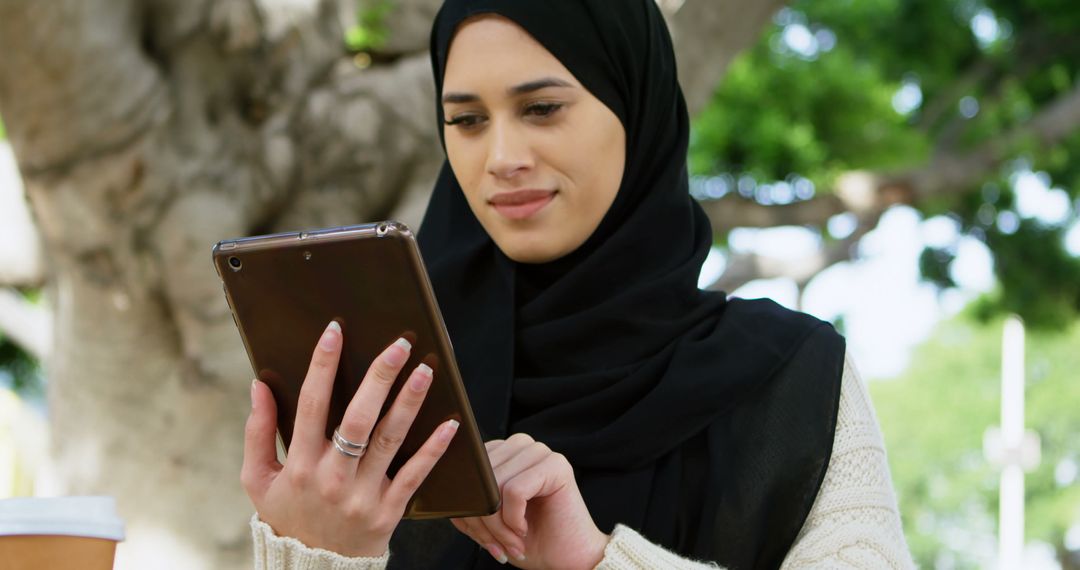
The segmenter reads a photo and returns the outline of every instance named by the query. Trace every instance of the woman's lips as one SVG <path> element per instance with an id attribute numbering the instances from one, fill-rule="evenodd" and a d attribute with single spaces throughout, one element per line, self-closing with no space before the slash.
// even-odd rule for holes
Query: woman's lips
<path id="1" fill-rule="evenodd" d="M 513 192 L 501 193 L 494 196 L 489 200 L 489 204 L 501 215 L 512 220 L 520 220 L 528 218 L 544 208 L 555 197 L 556 191 L 536 190 L 522 190 Z"/>

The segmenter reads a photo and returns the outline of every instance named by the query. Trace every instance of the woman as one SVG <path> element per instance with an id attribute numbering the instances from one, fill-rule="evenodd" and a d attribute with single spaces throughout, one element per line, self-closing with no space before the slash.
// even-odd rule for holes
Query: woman
<path id="1" fill-rule="evenodd" d="M 825 323 L 765 301 L 741 301 L 697 290 L 696 278 L 713 238 L 706 217 L 687 192 L 688 123 L 667 30 L 653 0 L 448 0 L 435 20 L 432 55 L 448 167 L 442 170 L 424 222 L 421 245 L 503 496 L 503 507 L 490 517 L 428 523 L 400 520 L 406 501 L 452 439 L 455 425 L 442 425 L 391 482 L 385 469 L 431 382 L 430 370 L 416 369 L 385 418 L 373 425 L 391 379 L 398 373 L 410 347 L 399 341 L 374 362 L 339 428 L 343 442 L 371 442 L 370 450 L 360 459 L 340 452 L 321 435 L 341 338 L 333 324 L 323 336 L 305 383 L 288 465 L 278 465 L 273 454 L 275 407 L 267 387 L 255 382 L 242 480 L 259 513 L 252 523 L 259 566 L 276 568 L 478 568 L 509 562 L 521 568 L 699 568 L 704 560 L 728 568 L 829 567 L 910 568 L 881 441 L 865 390 L 846 358 L 843 340 Z"/>

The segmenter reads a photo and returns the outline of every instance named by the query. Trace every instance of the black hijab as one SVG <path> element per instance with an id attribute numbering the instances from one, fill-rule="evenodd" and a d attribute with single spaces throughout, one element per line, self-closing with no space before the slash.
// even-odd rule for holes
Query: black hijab
<path id="1" fill-rule="evenodd" d="M 822 322 L 767 301 L 740 301 L 697 289 L 698 274 L 713 240 L 709 221 L 688 192 L 686 160 L 689 126 L 668 30 L 653 0 L 447 0 L 435 20 L 431 46 L 440 124 L 442 83 L 450 43 L 460 22 L 474 15 L 494 12 L 524 28 L 619 118 L 627 134 L 626 167 L 616 199 L 596 230 L 581 248 L 561 259 L 541 265 L 517 264 L 503 255 L 474 217 L 448 164 L 442 169 L 422 226 L 420 243 L 480 428 L 488 440 L 523 431 L 568 457 L 594 521 L 607 533 L 619 522 L 636 529 L 651 540 L 688 556 L 718 561 L 732 568 L 777 568 L 806 518 L 824 474 L 831 448 L 844 349 L 842 339 Z M 494 563 L 461 536 L 438 539 L 420 524 L 405 522 L 395 539 L 393 565 L 412 568 L 423 564 L 414 542 L 425 535 L 427 563 L 439 567 L 481 567 Z M 783 380 L 796 354 L 804 354 L 797 377 Z"/>

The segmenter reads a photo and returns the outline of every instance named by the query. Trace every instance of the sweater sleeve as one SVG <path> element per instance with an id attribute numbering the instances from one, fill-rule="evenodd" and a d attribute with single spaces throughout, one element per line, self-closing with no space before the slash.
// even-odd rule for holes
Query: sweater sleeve
<path id="1" fill-rule="evenodd" d="M 352 558 L 319 548 L 311 548 L 294 538 L 277 536 L 269 525 L 261 521 L 256 513 L 250 521 L 254 543 L 254 570 L 382 570 L 386 568 L 389 558 L 389 551 L 380 557 L 362 557 Z"/>
<path id="2" fill-rule="evenodd" d="M 806 521 L 782 566 L 782 570 L 807 569 L 853 570 L 858 569 L 914 569 L 904 537 L 881 434 L 866 388 L 849 357 L 845 357 L 840 400 L 833 450 L 823 483 Z M 719 566 L 682 558 L 650 542 L 628 527 L 617 525 L 597 570 L 642 570 L 654 568 L 681 570 L 715 569 Z"/>
<path id="3" fill-rule="evenodd" d="M 809 515 L 781 569 L 914 569 L 903 534 L 881 434 L 867 391 L 850 359 L 846 357 L 833 451 L 824 481 Z M 387 565 L 389 552 L 378 558 L 349 558 L 321 549 L 309 548 L 296 539 L 276 536 L 271 528 L 255 515 L 251 521 L 255 547 L 255 570 L 383 570 Z M 719 569 L 718 565 L 683 558 L 649 541 L 629 527 L 617 525 L 596 570 L 646 570 L 651 569 L 692 570 Z"/>
<path id="4" fill-rule="evenodd" d="M 836 569 L 909 569 L 914 567 L 903 533 L 900 516 L 888 466 L 884 442 L 868 392 L 850 358 L 846 356 L 834 446 L 824 481 L 809 515 L 783 565 L 783 569 L 823 568 Z"/>

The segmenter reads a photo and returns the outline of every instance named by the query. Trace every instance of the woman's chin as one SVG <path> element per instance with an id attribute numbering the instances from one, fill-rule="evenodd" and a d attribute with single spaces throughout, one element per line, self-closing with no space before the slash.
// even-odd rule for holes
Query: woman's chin
<path id="1" fill-rule="evenodd" d="M 556 238 L 544 240 L 542 236 L 529 236 L 529 239 L 496 239 L 496 244 L 507 257 L 516 262 L 530 264 L 540 264 L 556 260 L 571 252 L 574 248 L 565 246 Z"/>

